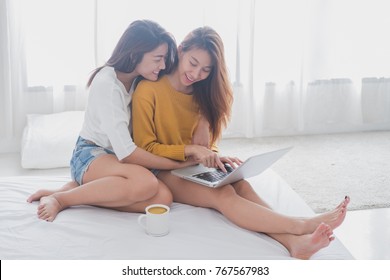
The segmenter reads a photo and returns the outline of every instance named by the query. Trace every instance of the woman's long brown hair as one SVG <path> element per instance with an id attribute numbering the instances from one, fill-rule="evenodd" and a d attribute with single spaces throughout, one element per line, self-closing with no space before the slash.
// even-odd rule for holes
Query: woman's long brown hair
<path id="1" fill-rule="evenodd" d="M 228 77 L 228 73 L 224 53 L 224 48 L 222 40 L 216 31 L 209 27 L 201 27 L 192 31 L 184 40 L 181 44 L 182 50 L 184 52 L 196 48 L 205 50 L 210 54 L 212 61 L 212 69 L 209 75 L 205 80 L 197 82 L 193 85 L 194 89 L 194 98 L 200 108 L 200 112 L 209 122 L 212 138 L 212 144 L 219 140 L 222 134 L 222 130 L 226 127 L 230 118 L 231 110 L 233 99 L 233 91 Z"/>
<path id="2" fill-rule="evenodd" d="M 176 42 L 173 36 L 158 24 L 149 20 L 136 20 L 130 24 L 121 37 L 108 61 L 102 66 L 93 71 L 87 85 L 89 87 L 97 73 L 105 66 L 112 66 L 115 70 L 126 73 L 130 73 L 134 71 L 138 63 L 140 63 L 145 53 L 152 51 L 163 43 L 167 43 L 168 47 L 168 50 L 166 62 L 166 68 L 160 72 L 160 76 L 171 71 L 174 65 L 177 53 Z"/>

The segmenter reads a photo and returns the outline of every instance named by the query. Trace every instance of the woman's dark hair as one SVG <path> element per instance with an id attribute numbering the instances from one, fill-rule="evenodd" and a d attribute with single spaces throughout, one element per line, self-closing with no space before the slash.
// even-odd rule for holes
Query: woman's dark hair
<path id="1" fill-rule="evenodd" d="M 226 126 L 230 118 L 232 102 L 233 102 L 233 92 L 229 78 L 224 53 L 224 48 L 223 41 L 215 30 L 207 26 L 198 28 L 189 33 L 181 44 L 182 51 L 185 52 L 194 49 L 201 49 L 208 52 L 212 61 L 212 69 L 208 77 L 204 80 L 197 82 L 193 85 L 194 91 L 194 98 L 199 106 L 201 114 L 208 120 L 210 127 L 213 143 L 217 141 L 221 136 L 223 128 Z M 177 66 L 177 61 L 175 66 Z"/>
<path id="2" fill-rule="evenodd" d="M 166 68 L 160 72 L 160 76 L 171 71 L 174 65 L 175 59 L 177 53 L 176 42 L 173 36 L 169 33 L 157 23 L 149 20 L 138 20 L 131 23 L 125 31 L 118 42 L 109 60 L 102 66 L 94 70 L 87 84 L 89 86 L 91 85 L 92 81 L 98 72 L 105 66 L 112 66 L 115 70 L 126 73 L 131 73 L 141 61 L 145 53 L 151 52 L 152 51 L 163 43 L 167 43 L 168 47 L 168 51 L 166 61 Z"/>

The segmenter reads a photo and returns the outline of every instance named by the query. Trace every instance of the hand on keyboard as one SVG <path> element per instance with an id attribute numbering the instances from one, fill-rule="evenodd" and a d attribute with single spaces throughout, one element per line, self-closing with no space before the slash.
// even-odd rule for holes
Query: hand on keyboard
<path id="1" fill-rule="evenodd" d="M 224 172 L 220 169 L 215 169 L 217 170 L 205 172 L 193 175 L 192 175 L 193 177 L 203 179 L 203 180 L 211 182 L 215 182 L 220 180 L 227 176 L 230 172 L 229 171 L 226 173 Z M 229 168 L 231 168 L 230 165 Z"/>
<path id="2" fill-rule="evenodd" d="M 235 169 L 229 165 L 230 164 L 224 163 L 224 166 L 227 172 L 228 173 L 230 173 Z M 221 170 L 220 168 L 219 170 Z"/>
<path id="3" fill-rule="evenodd" d="M 224 166 L 227 171 L 227 173 L 231 173 L 235 168 L 243 163 L 244 162 L 240 159 L 236 157 L 223 156 L 221 157 L 220 158 L 222 162 L 223 162 Z M 229 170 L 226 169 L 229 168 Z"/>

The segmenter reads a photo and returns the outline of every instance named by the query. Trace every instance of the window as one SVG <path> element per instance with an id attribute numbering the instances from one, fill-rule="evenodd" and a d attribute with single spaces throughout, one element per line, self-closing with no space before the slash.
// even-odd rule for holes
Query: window
<path id="1" fill-rule="evenodd" d="M 190 30 L 203 25 L 209 25 L 216 29 L 224 40 L 227 55 L 232 55 L 234 59 L 229 59 L 233 64 L 235 60 L 235 21 L 236 1 L 228 4 L 223 1 L 198 1 L 188 9 L 188 2 L 180 0 L 171 0 L 165 1 L 155 0 L 135 1 L 121 0 L 109 1 L 87 0 L 80 1 L 76 0 L 59 1 L 45 0 L 22 0 L 22 10 L 26 61 L 27 83 L 29 87 L 38 86 L 53 86 L 61 89 L 64 85 L 85 84 L 91 71 L 98 66 L 104 64 L 111 54 L 119 38 L 130 23 L 137 19 L 152 19 L 174 34 L 178 44 Z M 225 21 L 215 17 L 215 7 L 224 3 L 223 17 L 230 20 Z"/>
<path id="2" fill-rule="evenodd" d="M 95 1 L 89 0 L 78 1 L 74 0 L 61 1 L 39 0 L 30 1 L 24 0 L 22 8 L 26 63 L 27 83 L 29 87 L 38 86 L 51 86 L 84 83 L 87 79 L 88 73 L 95 67 L 94 56 L 94 5 Z"/>

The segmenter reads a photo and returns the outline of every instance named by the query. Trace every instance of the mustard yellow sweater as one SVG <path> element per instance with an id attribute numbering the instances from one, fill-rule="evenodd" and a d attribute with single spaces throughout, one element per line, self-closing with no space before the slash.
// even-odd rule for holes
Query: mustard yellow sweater
<path id="1" fill-rule="evenodd" d="M 154 154 L 175 160 L 185 161 L 184 149 L 185 145 L 191 144 L 191 139 L 199 119 L 199 109 L 192 96 L 176 91 L 171 85 L 167 77 L 163 76 L 157 82 L 153 82 L 144 80 L 139 83 L 134 93 L 132 101 L 132 116 L 133 138 L 136 145 Z M 215 146 L 212 150 L 216 150 Z"/>

